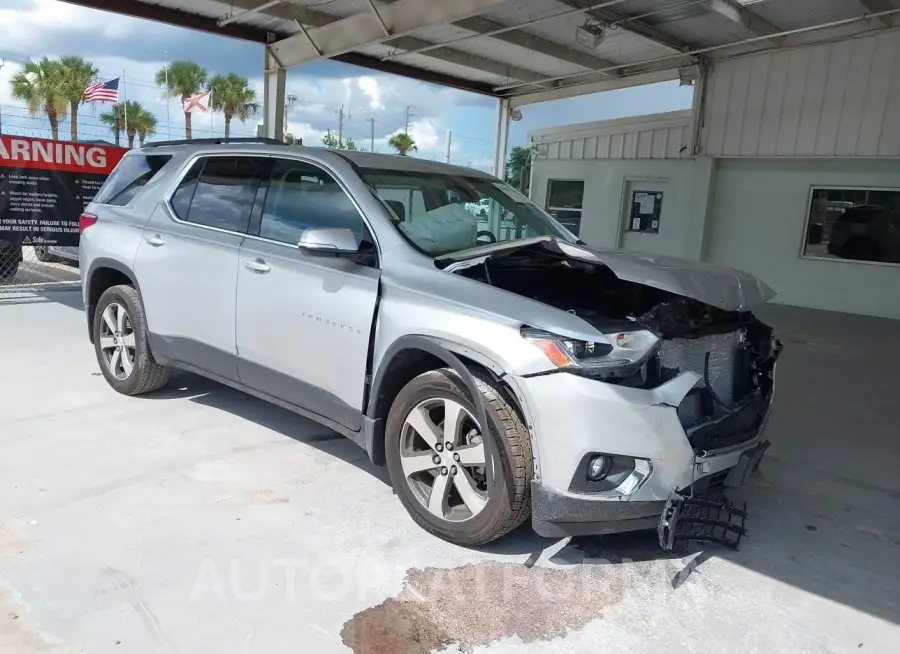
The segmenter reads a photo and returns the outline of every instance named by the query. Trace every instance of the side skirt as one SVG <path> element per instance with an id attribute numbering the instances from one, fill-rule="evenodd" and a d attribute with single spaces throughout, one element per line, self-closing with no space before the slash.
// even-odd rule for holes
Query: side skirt
<path id="1" fill-rule="evenodd" d="M 215 374 L 198 367 L 179 361 L 156 357 L 154 352 L 154 357 L 160 363 L 196 374 L 258 398 L 290 411 L 324 426 L 346 437 L 365 450 L 367 442 L 365 431 L 353 431 L 336 422 L 309 410 L 265 393 L 246 386 L 240 383 Z M 360 419 L 362 422 L 362 413 L 360 412 Z"/>

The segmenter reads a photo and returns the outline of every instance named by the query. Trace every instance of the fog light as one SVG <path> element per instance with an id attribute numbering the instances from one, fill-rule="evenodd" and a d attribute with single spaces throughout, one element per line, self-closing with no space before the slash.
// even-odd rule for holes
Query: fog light
<path id="1" fill-rule="evenodd" d="M 610 461 L 607 457 L 600 455 L 590 458 L 588 465 L 587 476 L 590 481 L 599 481 L 605 478 L 608 471 Z"/>

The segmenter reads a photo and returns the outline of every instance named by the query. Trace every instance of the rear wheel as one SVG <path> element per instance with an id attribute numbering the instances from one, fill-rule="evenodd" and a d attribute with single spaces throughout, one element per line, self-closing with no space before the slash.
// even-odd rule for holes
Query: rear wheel
<path id="1" fill-rule="evenodd" d="M 155 362 L 148 346 L 148 332 L 141 299 L 135 288 L 125 285 L 109 287 L 101 296 L 94 316 L 93 329 L 96 356 L 102 372 L 107 381 L 116 391 L 128 395 L 137 395 L 154 391 L 164 386 L 169 379 L 169 369 Z"/>
<path id="2" fill-rule="evenodd" d="M 392 484 L 404 507 L 421 527 L 443 539 L 461 545 L 478 545 L 497 539 L 521 524 L 530 514 L 530 487 L 533 465 L 529 434 L 518 412 L 501 387 L 478 375 L 474 376 L 490 425 L 487 431 L 494 444 L 493 474 L 497 475 L 496 484 L 492 484 L 486 463 L 491 448 L 484 442 L 485 432 L 477 422 L 475 406 L 456 371 L 447 368 L 423 373 L 408 383 L 397 396 L 388 415 L 385 439 L 387 463 Z"/>
<path id="3" fill-rule="evenodd" d="M 53 260 L 53 257 L 49 253 L 47 246 L 34 246 L 33 248 L 35 255 L 38 260 L 42 262 L 49 262 Z"/>

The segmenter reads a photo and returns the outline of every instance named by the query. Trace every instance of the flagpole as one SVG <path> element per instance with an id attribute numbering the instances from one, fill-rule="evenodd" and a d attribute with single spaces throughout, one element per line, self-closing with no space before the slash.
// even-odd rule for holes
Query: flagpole
<path id="1" fill-rule="evenodd" d="M 168 139 L 172 141 L 171 128 L 170 103 L 170 95 L 168 83 L 168 68 L 167 49 L 165 52 L 165 94 L 167 109 L 167 119 Z"/>
<path id="2" fill-rule="evenodd" d="M 125 135 L 126 142 L 128 142 L 129 137 L 128 130 L 127 105 L 127 96 L 126 75 L 126 71 L 127 70 L 123 69 L 122 83 L 123 89 L 123 111 L 124 115 Z"/>
<path id="3" fill-rule="evenodd" d="M 210 137 L 213 138 L 213 116 L 214 118 L 211 101 L 212 97 L 212 89 L 210 89 L 210 93 L 208 99 L 208 109 L 210 113 Z"/>

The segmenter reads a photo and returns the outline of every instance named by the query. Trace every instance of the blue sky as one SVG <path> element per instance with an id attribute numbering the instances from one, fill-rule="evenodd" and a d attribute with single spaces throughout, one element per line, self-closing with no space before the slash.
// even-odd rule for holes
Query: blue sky
<path id="1" fill-rule="evenodd" d="M 263 48 L 259 45 L 101 12 L 53 0 L 0 0 L 0 25 L 17 27 L 13 30 L 5 29 L 0 44 L 0 56 L 7 61 L 0 73 L 0 103 L 3 132 L 35 136 L 49 136 L 46 120 L 29 118 L 22 102 L 10 97 L 8 78 L 29 58 L 75 54 L 95 62 L 104 78 L 125 76 L 128 99 L 141 102 L 159 117 L 158 138 L 168 137 L 167 112 L 171 117 L 172 138 L 183 135 L 183 116 L 178 101 L 170 101 L 168 109 L 152 79 L 166 59 L 193 59 L 213 73 L 235 72 L 247 77 L 262 94 Z M 369 148 L 370 118 L 375 119 L 375 149 L 386 152 L 388 136 L 403 128 L 407 103 L 412 105 L 411 133 L 419 145 L 418 157 L 444 159 L 447 130 L 453 130 L 452 162 L 489 169 L 493 150 L 496 103 L 494 99 L 328 61 L 319 61 L 288 71 L 287 92 L 298 97 L 295 105 L 289 112 L 289 130 L 310 145 L 318 145 L 327 130 L 337 131 L 340 106 L 351 115 L 345 122 L 345 134 Z M 525 145 L 528 141 L 527 133 L 535 128 L 688 108 L 691 100 L 691 90 L 672 83 L 620 90 L 523 108 L 523 120 L 511 126 L 510 145 Z M 79 110 L 81 138 L 112 138 L 99 121 L 99 114 L 110 105 L 90 105 Z M 194 114 L 194 131 L 197 136 L 223 133 L 223 118 Z M 232 132 L 241 135 L 254 135 L 256 119 L 233 125 Z M 68 134 L 67 121 L 61 132 L 63 139 Z"/>

